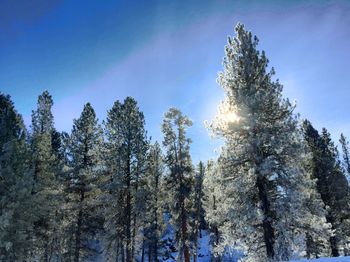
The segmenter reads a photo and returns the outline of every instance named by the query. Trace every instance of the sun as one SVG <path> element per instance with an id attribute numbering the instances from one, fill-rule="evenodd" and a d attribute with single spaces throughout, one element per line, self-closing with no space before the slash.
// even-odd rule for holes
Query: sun
<path id="1" fill-rule="evenodd" d="M 227 102 L 229 101 L 224 101 L 219 105 L 218 109 L 218 113 L 217 117 L 219 121 L 225 124 L 235 123 L 239 122 L 241 118 L 240 117 L 236 112 L 232 106 Z"/>
<path id="2" fill-rule="evenodd" d="M 229 111 L 231 112 L 227 112 L 223 114 L 222 113 L 220 117 L 224 122 L 231 123 L 237 122 L 241 119 L 240 118 L 234 111 Z"/>

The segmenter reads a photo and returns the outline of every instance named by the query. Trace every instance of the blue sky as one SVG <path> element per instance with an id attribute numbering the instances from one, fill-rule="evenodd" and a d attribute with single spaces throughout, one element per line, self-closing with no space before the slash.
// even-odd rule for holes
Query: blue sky
<path id="1" fill-rule="evenodd" d="M 194 126 L 188 131 L 193 140 L 192 153 L 195 162 L 213 157 L 219 142 L 210 138 L 202 122 L 212 119 L 215 114 L 217 105 L 224 93 L 216 83 L 217 74 L 221 69 L 227 36 L 233 34 L 234 25 L 240 22 L 260 38 L 259 49 L 265 50 L 271 66 L 275 67 L 277 77 L 285 87 L 284 94 L 292 100 L 297 99 L 297 110 L 303 118 L 308 118 L 319 129 L 325 125 L 337 140 L 341 131 L 350 138 L 349 104 L 350 92 L 350 54 L 349 50 L 350 34 L 350 1 L 228 1 L 224 0 L 208 1 L 172 1 L 168 0 L 150 1 L 57 1 L 35 0 L 31 1 L 1 0 L 0 8 L 0 91 L 11 95 L 18 110 L 29 125 L 31 111 L 36 105 L 37 96 L 46 88 L 53 95 L 55 123 L 58 130 L 70 131 L 73 118 L 78 118 L 85 102 L 92 102 L 100 120 L 105 119 L 106 113 L 116 99 L 122 100 L 127 96 L 134 96 L 145 115 L 148 132 L 154 139 L 162 140 L 160 126 L 164 112 L 171 106 L 178 107 L 193 120 Z"/>

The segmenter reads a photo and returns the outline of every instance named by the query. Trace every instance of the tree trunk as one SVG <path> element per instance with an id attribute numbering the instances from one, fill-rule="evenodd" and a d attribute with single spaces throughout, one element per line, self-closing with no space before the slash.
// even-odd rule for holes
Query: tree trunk
<path id="1" fill-rule="evenodd" d="M 336 236 L 331 236 L 329 239 L 331 250 L 332 257 L 337 257 L 341 254 L 339 254 L 338 246 L 338 242 Z M 333 226 L 335 224 L 335 220 L 333 216 L 329 214 L 326 217 L 326 221 L 331 224 L 333 229 L 334 229 Z"/>
<path id="2" fill-rule="evenodd" d="M 198 250 L 198 230 L 196 230 L 195 237 L 194 253 L 193 258 L 193 262 L 197 262 Z M 196 225 L 197 227 L 199 226 L 197 225 Z"/>
<path id="3" fill-rule="evenodd" d="M 47 236 L 44 238 L 45 243 L 44 246 L 44 261 L 47 262 L 49 261 L 49 254 L 48 256 L 49 250 L 48 252 L 49 247 L 48 242 L 49 240 Z"/>
<path id="4" fill-rule="evenodd" d="M 121 244 L 121 261 L 124 262 L 125 262 L 125 249 L 123 244 Z"/>
<path id="5" fill-rule="evenodd" d="M 198 238 L 200 234 L 201 229 L 200 228 L 200 206 L 198 203 L 196 213 L 195 236 L 194 254 L 193 262 L 197 262 L 198 250 Z"/>
<path id="6" fill-rule="evenodd" d="M 116 251 L 116 253 L 115 262 L 118 262 L 119 256 L 120 245 L 120 241 L 118 240 Z"/>
<path id="7" fill-rule="evenodd" d="M 153 254 L 152 254 L 154 258 L 154 260 L 155 262 L 158 261 L 158 239 L 156 239 L 154 243 L 153 252 Z"/>
<path id="8" fill-rule="evenodd" d="M 81 243 L 81 224 L 82 216 L 82 212 L 80 209 L 78 216 L 77 225 L 76 238 L 75 245 L 74 262 L 79 262 L 80 251 Z"/>
<path id="9" fill-rule="evenodd" d="M 312 250 L 313 240 L 310 234 L 308 233 L 306 233 L 306 257 L 307 259 L 311 259 L 312 257 Z"/>
<path id="10" fill-rule="evenodd" d="M 76 235 L 75 244 L 74 262 L 79 262 L 80 257 L 81 239 L 81 230 L 83 214 L 82 207 L 83 209 L 82 205 L 84 200 L 84 193 L 85 192 L 81 191 L 80 205 L 79 209 L 80 209 L 78 214 L 77 225 Z"/>
<path id="11" fill-rule="evenodd" d="M 127 163 L 127 188 L 126 207 L 126 261 L 128 262 L 132 262 L 131 241 L 131 177 L 130 162 L 130 158 L 128 158 Z"/>
<path id="12" fill-rule="evenodd" d="M 184 262 L 190 262 L 190 255 L 188 247 L 186 243 L 187 233 L 186 216 L 185 211 L 186 213 L 184 206 L 184 201 L 182 201 L 182 237 L 185 238 L 181 241 L 183 241 L 183 248 Z"/>
<path id="13" fill-rule="evenodd" d="M 150 243 L 148 246 L 148 261 L 151 262 L 152 262 L 152 251 L 153 253 L 152 248 Z"/>
<path id="14" fill-rule="evenodd" d="M 133 261 L 134 261 L 135 253 L 136 232 L 137 224 L 137 220 L 136 207 L 134 210 L 133 218 L 133 222 L 132 239 L 132 256 L 131 256 Z M 139 171 L 137 171 L 135 185 L 135 193 L 134 191 L 135 198 L 135 202 L 139 201 L 138 200 L 136 196 L 137 196 L 138 192 L 139 175 Z"/>
<path id="15" fill-rule="evenodd" d="M 257 184 L 259 196 L 259 198 L 262 204 L 262 209 L 264 216 L 263 220 L 263 224 L 264 240 L 266 248 L 266 252 L 268 259 L 273 259 L 275 254 L 274 253 L 274 243 L 275 239 L 274 230 L 272 226 L 271 220 L 271 216 L 270 203 L 267 195 L 268 193 L 268 187 L 267 183 L 268 183 L 267 179 L 258 175 Z"/>
<path id="16" fill-rule="evenodd" d="M 331 250 L 332 257 L 339 257 L 340 254 L 339 253 L 337 246 L 337 240 L 335 236 L 331 236 L 330 238 L 330 242 Z"/>
<path id="17" fill-rule="evenodd" d="M 142 247 L 142 251 L 141 262 L 144 262 L 145 248 L 145 240 L 143 240 Z"/>
<path id="18" fill-rule="evenodd" d="M 128 262 L 132 262 L 131 257 L 131 202 L 130 204 L 131 200 L 130 192 L 128 192 L 127 195 L 127 199 L 126 212 L 127 216 L 126 231 L 126 261 Z"/>
<path id="19" fill-rule="evenodd" d="M 154 261 L 157 262 L 158 260 L 158 236 L 159 238 L 158 231 L 158 226 L 159 228 L 158 221 L 158 209 L 159 207 L 158 202 L 159 184 L 159 178 L 157 174 L 156 178 L 155 201 L 155 206 L 153 212 L 154 219 L 155 223 L 155 229 L 154 227 L 155 233 L 155 237 L 154 242 L 152 246 L 153 252 L 152 256 L 154 257 Z M 149 252 L 151 252 L 150 250 Z"/>
<path id="20" fill-rule="evenodd" d="M 190 255 L 189 250 L 186 244 L 184 246 L 184 261 L 186 262 L 190 262 Z"/>
<path id="21" fill-rule="evenodd" d="M 135 253 L 135 249 L 136 233 L 136 213 L 134 213 L 133 218 L 132 237 L 131 235 L 132 242 L 131 240 L 131 260 L 134 261 Z"/>

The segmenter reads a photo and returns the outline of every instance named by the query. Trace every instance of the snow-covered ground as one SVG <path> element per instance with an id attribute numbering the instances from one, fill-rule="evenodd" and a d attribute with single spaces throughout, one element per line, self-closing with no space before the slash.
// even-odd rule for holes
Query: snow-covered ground
<path id="1" fill-rule="evenodd" d="M 200 262 L 210 262 L 211 260 L 210 239 L 210 235 L 206 230 L 202 230 L 201 232 L 201 236 L 198 241 L 198 254 L 197 261 Z M 224 257 L 222 261 L 225 262 L 238 262 L 238 258 L 240 257 L 238 252 L 235 254 L 228 254 Z M 168 243 L 171 243 L 170 239 L 172 239 L 174 234 L 172 227 L 168 224 L 165 236 L 163 239 L 169 239 Z M 177 255 L 177 251 L 173 252 L 171 252 L 171 255 L 166 260 L 164 257 L 162 261 L 169 262 L 174 262 Z M 170 249 L 168 245 L 168 250 Z"/>
<path id="2" fill-rule="evenodd" d="M 165 248 L 163 251 L 164 254 L 168 254 L 163 257 L 161 261 L 168 262 L 174 262 L 177 255 L 177 251 L 175 251 L 174 246 L 175 244 L 173 238 L 174 233 L 172 227 L 168 223 L 163 240 L 165 243 Z M 210 262 L 211 255 L 210 244 L 210 235 L 206 230 L 202 230 L 201 238 L 199 238 L 198 258 L 197 261 L 200 262 Z M 340 257 L 336 258 L 324 258 L 308 260 L 307 259 L 288 261 L 291 262 L 350 262 L 350 257 Z M 222 259 L 225 262 L 239 262 L 239 253 L 233 254 Z M 89 261 L 94 262 L 102 262 L 106 261 L 102 253 L 99 256 Z M 145 261 L 147 262 L 147 258 Z"/>
<path id="3" fill-rule="evenodd" d="M 317 262 L 350 262 L 350 257 L 348 256 L 346 257 L 329 258 L 322 258 L 318 259 L 308 260 L 305 259 L 296 261 L 297 260 L 293 261 L 289 261 L 292 262 L 312 262 L 310 261 Z"/>

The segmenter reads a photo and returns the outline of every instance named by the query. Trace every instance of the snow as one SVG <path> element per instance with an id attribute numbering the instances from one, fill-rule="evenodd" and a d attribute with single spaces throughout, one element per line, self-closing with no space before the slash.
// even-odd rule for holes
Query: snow
<path id="1" fill-rule="evenodd" d="M 210 237 L 210 233 L 205 230 L 201 230 L 201 236 L 198 241 L 198 255 L 197 262 L 211 262 Z M 166 242 L 164 251 L 168 250 L 168 258 L 163 257 L 160 261 L 167 262 L 174 262 L 177 255 L 177 251 L 171 253 L 171 251 L 175 244 L 173 239 L 174 231 L 171 225 L 167 222 L 165 233 L 162 240 Z M 350 256 L 347 257 L 329 258 L 312 259 L 310 260 L 305 259 L 288 261 L 291 262 L 350 262 Z M 241 253 L 238 252 L 230 254 L 227 253 L 222 259 L 223 262 L 239 262 L 239 257 L 241 257 Z M 99 254 L 101 255 L 86 261 L 97 262 L 102 262 L 106 260 L 103 254 Z M 101 248 L 99 242 L 94 242 L 95 246 L 99 249 Z M 169 217 L 164 218 L 168 221 Z M 144 260 L 147 262 L 147 258 Z"/>
<path id="2" fill-rule="evenodd" d="M 202 232 L 202 236 L 203 237 L 199 238 L 199 243 L 198 258 L 197 262 L 209 262 L 210 260 L 210 247 L 209 243 L 210 239 L 210 236 L 208 232 L 203 230 Z"/>
<path id="3" fill-rule="evenodd" d="M 289 261 L 292 262 L 312 262 L 310 261 L 317 262 L 350 262 L 350 256 L 348 256 L 346 257 L 329 258 L 324 258 L 308 260 L 307 259 L 299 260 Z"/>
<path id="4" fill-rule="evenodd" d="M 202 236 L 198 241 L 198 257 L 197 261 L 200 262 L 210 262 L 210 243 L 209 245 L 210 236 L 208 232 L 204 230 L 202 230 Z M 173 244 L 174 244 L 172 240 L 174 233 L 172 228 L 170 224 L 168 224 L 167 227 L 165 237 L 164 235 L 163 240 L 167 240 L 168 245 Z M 177 257 L 177 252 L 171 252 L 170 257 L 167 259 L 162 258 L 164 259 L 161 261 L 171 262 L 175 261 L 176 255 Z"/>
<path id="5" fill-rule="evenodd" d="M 205 230 L 201 230 L 201 236 L 198 240 L 198 254 L 197 261 L 200 262 L 210 262 L 211 260 L 210 239 L 210 234 L 209 232 Z M 228 253 L 228 251 L 222 259 L 223 262 L 237 262 L 239 261 L 239 257 L 241 257 L 241 253 L 240 252 Z M 167 232 L 163 238 L 163 240 L 167 240 L 168 245 L 168 249 L 169 251 L 169 246 L 174 242 L 172 238 L 174 233 L 172 228 L 170 224 L 169 225 L 168 223 L 166 232 Z M 176 261 L 175 259 L 177 256 L 177 251 L 173 252 L 171 252 L 170 257 L 165 259 L 163 257 L 162 261 L 167 262 L 172 262 Z M 191 260 L 192 262 L 192 257 Z"/>

